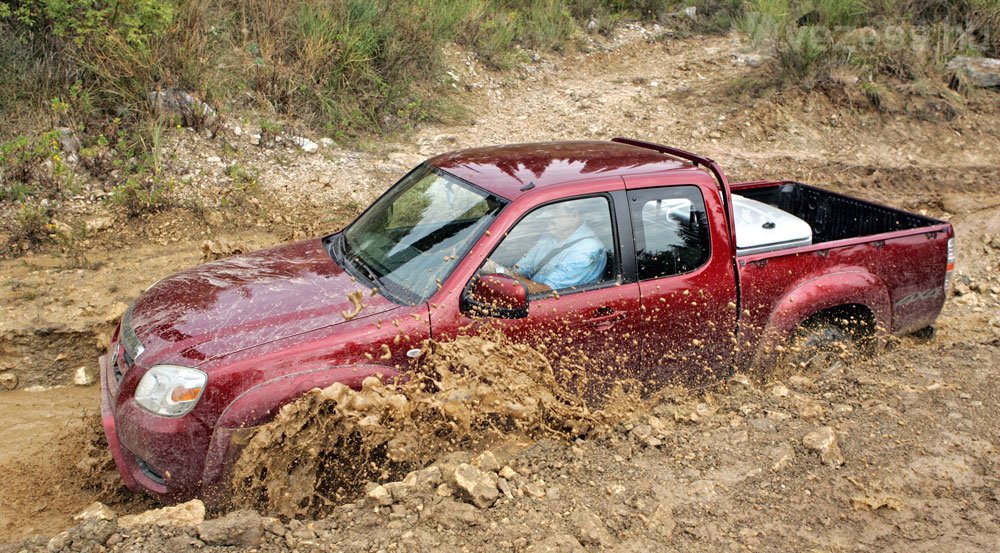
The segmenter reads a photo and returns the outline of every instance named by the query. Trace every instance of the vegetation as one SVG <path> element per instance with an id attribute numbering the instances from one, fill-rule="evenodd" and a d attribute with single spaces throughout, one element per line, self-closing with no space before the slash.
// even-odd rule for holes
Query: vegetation
<path id="1" fill-rule="evenodd" d="M 79 176 L 91 176 L 111 186 L 110 201 L 132 217 L 170 205 L 176 184 L 164 175 L 161 142 L 165 129 L 179 125 L 215 133 L 219 112 L 258 112 L 264 141 L 286 130 L 280 121 L 303 124 L 337 139 L 361 140 L 449 114 L 442 60 L 447 43 L 456 43 L 493 68 L 507 69 L 526 57 L 525 52 L 571 48 L 579 32 L 607 32 L 624 18 L 654 20 L 693 32 L 743 32 L 751 42 L 774 53 L 769 71 L 748 86 L 757 92 L 790 86 L 836 92 L 838 82 L 853 81 L 858 95 L 880 109 L 892 109 L 900 94 L 955 98 L 944 75 L 944 63 L 956 54 L 1000 56 L 1000 0 L 415 0 L 404 2 L 385 0 L 0 0 L 0 115 L 7 124 L 0 128 L 0 207 L 8 224 L 23 211 L 14 227 L 40 228 L 41 212 L 21 209 L 43 199 L 55 202 L 75 188 Z M 234 199 L 252 191 L 256 179 L 233 168 Z M 63 161 L 66 140 L 71 140 L 77 163 Z M 694 8 L 696 18 L 682 15 Z"/>
<path id="2" fill-rule="evenodd" d="M 1000 0 L 814 0 L 803 2 L 784 0 L 750 0 L 736 21 L 736 27 L 754 43 L 770 49 L 773 55 L 772 72 L 753 83 L 757 90 L 792 87 L 823 90 L 835 94 L 857 90 L 878 109 L 893 110 L 903 106 L 905 97 L 936 98 L 938 107 L 945 106 L 945 114 L 952 114 L 959 96 L 948 88 L 949 80 L 945 70 L 946 63 L 956 55 L 1000 56 Z"/>

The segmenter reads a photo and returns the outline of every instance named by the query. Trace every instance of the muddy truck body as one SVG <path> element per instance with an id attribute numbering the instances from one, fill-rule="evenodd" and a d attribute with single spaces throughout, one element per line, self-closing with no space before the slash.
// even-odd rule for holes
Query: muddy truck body
<path id="1" fill-rule="evenodd" d="M 127 486 L 165 497 L 183 498 L 226 488 L 229 469 L 248 433 L 307 391 L 340 382 L 356 388 L 369 376 L 394 377 L 418 361 L 428 339 L 442 341 L 492 328 L 542 349 L 551 361 L 586 359 L 591 386 L 629 377 L 652 385 L 679 381 L 699 386 L 753 366 L 767 366 L 792 350 L 796 338 L 822 345 L 832 337 L 877 346 L 881 337 L 929 328 L 941 310 L 954 261 L 953 229 L 946 223 L 787 180 L 730 184 L 716 162 L 681 150 L 627 139 L 515 145 L 466 150 L 433 157 L 413 170 L 341 232 L 197 266 L 157 282 L 130 306 L 113 336 L 109 352 L 101 357 L 102 417 L 111 452 Z M 533 263 L 547 266 L 529 279 L 516 258 L 544 240 L 559 245 Z M 579 226 L 571 237 L 550 237 L 559 210 L 570 206 Z M 562 254 L 567 265 L 548 268 Z M 582 251 L 588 264 L 572 265 Z"/>

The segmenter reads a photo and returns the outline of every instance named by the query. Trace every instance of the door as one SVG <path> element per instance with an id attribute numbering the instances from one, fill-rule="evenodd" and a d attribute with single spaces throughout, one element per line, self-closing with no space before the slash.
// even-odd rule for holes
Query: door
<path id="1" fill-rule="evenodd" d="M 735 346 L 736 296 L 735 279 L 725 233 L 726 223 L 721 207 L 710 213 L 706 208 L 704 188 L 692 184 L 653 188 L 631 189 L 628 193 L 643 317 L 641 331 L 641 372 L 646 380 L 657 383 L 677 382 L 696 386 L 712 382 L 730 367 Z M 709 188 L 708 193 L 718 194 Z"/>
<path id="2" fill-rule="evenodd" d="M 476 277 L 499 272 L 514 277 L 526 287 L 529 293 L 528 315 L 519 319 L 490 318 L 479 320 L 477 324 L 489 323 L 500 328 L 515 341 L 528 344 L 544 352 L 561 380 L 572 387 L 579 387 L 597 395 L 619 379 L 636 377 L 639 366 L 639 288 L 623 279 L 621 248 L 611 194 L 599 194 L 547 203 L 533 209 L 514 224 L 477 272 Z"/>

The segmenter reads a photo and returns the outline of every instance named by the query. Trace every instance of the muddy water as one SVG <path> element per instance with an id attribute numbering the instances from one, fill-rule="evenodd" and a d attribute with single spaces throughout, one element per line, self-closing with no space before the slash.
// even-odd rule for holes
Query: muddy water
<path id="1" fill-rule="evenodd" d="M 16 390 L 0 393 L 0 463 L 18 459 L 54 439 L 72 421 L 81 419 L 85 413 L 100 413 L 100 398 L 98 385 L 89 387 L 58 387 L 37 391 Z"/>

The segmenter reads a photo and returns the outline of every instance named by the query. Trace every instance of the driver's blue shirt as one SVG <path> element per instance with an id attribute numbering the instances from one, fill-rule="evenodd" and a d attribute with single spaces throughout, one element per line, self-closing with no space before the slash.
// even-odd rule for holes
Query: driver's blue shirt
<path id="1" fill-rule="evenodd" d="M 559 241 L 548 235 L 541 237 L 538 241 L 515 266 L 516 270 L 525 277 L 556 290 L 589 284 L 596 281 L 604 272 L 607 262 L 606 250 L 603 243 L 586 224 L 582 225 L 566 239 Z M 553 251 L 557 252 L 546 259 Z M 538 265 L 544 262 L 543 267 Z"/>

